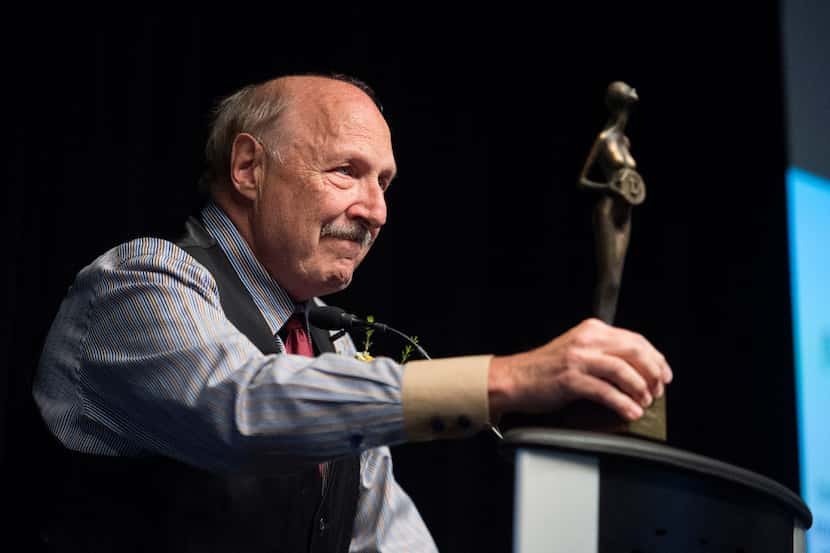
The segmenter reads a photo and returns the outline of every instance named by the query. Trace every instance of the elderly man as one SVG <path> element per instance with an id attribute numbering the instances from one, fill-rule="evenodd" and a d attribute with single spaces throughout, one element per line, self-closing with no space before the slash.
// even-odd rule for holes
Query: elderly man
<path id="1" fill-rule="evenodd" d="M 389 358 L 359 361 L 347 336 L 333 342 L 328 332 L 309 326 L 305 312 L 323 296 L 345 288 L 387 219 L 384 194 L 396 174 L 390 131 L 369 87 L 349 77 L 297 75 L 243 88 L 218 105 L 206 151 L 210 200 L 176 243 L 148 237 L 117 246 L 81 271 L 63 303 L 47 339 L 33 392 L 46 424 L 62 445 L 66 463 L 54 514 L 43 536 L 58 551 L 432 551 L 436 547 L 412 502 L 394 480 L 388 446 L 406 441 L 469 435 L 498 420 L 504 412 L 549 412 L 581 397 L 601 403 L 634 420 L 672 378 L 665 358 L 640 335 L 590 319 L 538 349 L 509 356 L 482 355 L 398 364 Z"/>

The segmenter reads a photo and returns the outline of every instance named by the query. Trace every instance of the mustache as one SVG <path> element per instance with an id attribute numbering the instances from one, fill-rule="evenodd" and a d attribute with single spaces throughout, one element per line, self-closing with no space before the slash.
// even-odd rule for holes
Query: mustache
<path id="1" fill-rule="evenodd" d="M 340 239 L 348 240 L 360 243 L 362 247 L 367 247 L 371 245 L 373 241 L 371 233 L 368 229 L 359 223 L 355 222 L 348 224 L 343 224 L 327 223 L 322 226 L 320 234 L 321 238 L 330 237 Z"/>

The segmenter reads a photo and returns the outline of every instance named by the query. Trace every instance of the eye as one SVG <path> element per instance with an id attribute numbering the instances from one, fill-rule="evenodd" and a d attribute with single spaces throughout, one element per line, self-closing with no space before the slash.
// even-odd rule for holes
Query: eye
<path id="1" fill-rule="evenodd" d="M 352 166 L 348 165 L 343 165 L 345 166 L 336 167 L 335 170 L 338 173 L 342 174 L 346 176 L 354 176 L 355 172 Z"/>

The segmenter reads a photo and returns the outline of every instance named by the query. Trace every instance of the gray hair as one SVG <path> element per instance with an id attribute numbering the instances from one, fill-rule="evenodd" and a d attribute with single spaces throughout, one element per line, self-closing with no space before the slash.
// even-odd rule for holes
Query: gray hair
<path id="1" fill-rule="evenodd" d="M 263 140 L 289 102 L 284 95 L 277 95 L 265 91 L 263 84 L 247 85 L 238 91 L 220 101 L 212 113 L 209 135 L 205 147 L 206 168 L 201 178 L 200 189 L 207 194 L 214 186 L 227 182 L 232 145 L 237 135 L 243 132 L 250 133 L 258 139 Z"/>
<path id="2" fill-rule="evenodd" d="M 200 179 L 199 186 L 201 192 L 208 196 L 217 186 L 228 183 L 231 151 L 233 142 L 238 134 L 246 132 L 254 136 L 279 157 L 278 138 L 276 134 L 276 122 L 289 103 L 289 95 L 267 88 L 273 80 L 263 83 L 248 85 L 220 101 L 212 112 L 205 152 L 206 167 Z M 339 73 L 306 73 L 297 76 L 317 76 L 349 83 L 364 91 L 382 112 L 384 110 L 373 89 L 364 82 L 354 77 Z"/>

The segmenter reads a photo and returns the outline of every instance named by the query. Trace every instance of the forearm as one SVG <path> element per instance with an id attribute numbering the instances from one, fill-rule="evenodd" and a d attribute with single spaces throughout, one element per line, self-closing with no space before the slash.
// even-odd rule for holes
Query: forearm
<path id="1" fill-rule="evenodd" d="M 401 443 L 405 438 L 400 395 L 399 370 L 391 361 L 377 360 L 370 365 L 329 354 L 313 359 L 290 355 L 255 356 L 243 361 L 227 351 L 218 358 L 189 359 L 182 355 L 175 363 L 150 367 L 145 363 L 123 363 L 117 369 L 126 380 L 106 378 L 97 380 L 89 375 L 107 369 L 91 364 L 85 367 L 88 413 L 98 424 L 115 430 L 143 448 L 210 469 L 237 470 L 265 464 L 278 466 L 284 463 L 313 462 L 358 452 L 377 445 Z M 352 378 L 343 378 L 339 373 L 350 372 Z M 121 387 L 128 380 L 129 388 Z"/>

